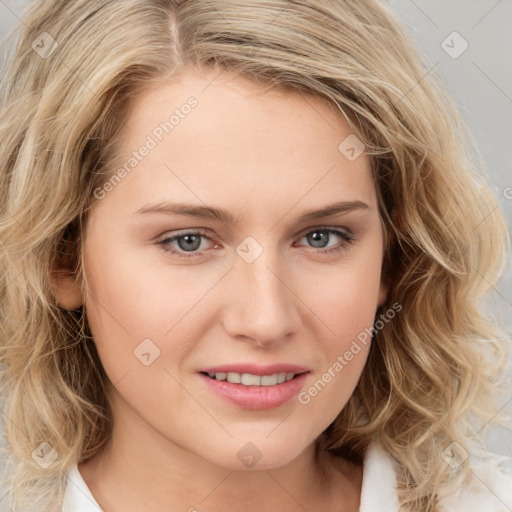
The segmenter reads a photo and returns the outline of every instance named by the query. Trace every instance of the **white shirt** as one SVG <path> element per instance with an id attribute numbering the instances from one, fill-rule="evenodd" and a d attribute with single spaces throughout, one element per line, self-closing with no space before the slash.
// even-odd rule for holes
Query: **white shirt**
<path id="1" fill-rule="evenodd" d="M 440 508 L 441 512 L 512 512 L 512 475 L 499 469 L 498 464 L 504 460 L 512 461 L 509 457 L 494 455 L 490 460 L 477 462 L 471 465 L 475 478 L 471 485 L 459 490 L 455 493 L 439 499 Z M 359 512 L 399 512 L 398 497 L 396 487 L 396 476 L 389 456 L 377 443 L 373 442 L 368 447 L 364 460 L 362 485 Z M 103 512 L 93 496 L 75 465 L 70 469 L 63 503 L 62 512 Z"/>

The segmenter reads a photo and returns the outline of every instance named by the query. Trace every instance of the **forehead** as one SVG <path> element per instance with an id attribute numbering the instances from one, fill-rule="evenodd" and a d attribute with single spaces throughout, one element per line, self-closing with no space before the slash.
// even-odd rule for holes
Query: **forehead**
<path id="1" fill-rule="evenodd" d="M 339 110 L 324 99 L 289 89 L 270 87 L 226 71 L 188 69 L 148 88 L 133 98 L 118 143 L 118 157 L 112 172 L 124 165 L 130 173 L 116 189 L 116 195 L 124 194 L 124 202 L 132 202 L 134 190 L 141 203 L 146 199 L 185 199 L 227 203 L 259 200 L 261 205 L 277 200 L 296 201 L 302 196 L 305 208 L 308 202 L 317 203 L 319 196 L 324 202 L 359 199 L 372 204 L 374 197 L 369 158 L 363 153 L 353 160 L 346 151 L 355 135 Z M 143 158 L 132 156 L 144 146 L 150 147 Z"/>

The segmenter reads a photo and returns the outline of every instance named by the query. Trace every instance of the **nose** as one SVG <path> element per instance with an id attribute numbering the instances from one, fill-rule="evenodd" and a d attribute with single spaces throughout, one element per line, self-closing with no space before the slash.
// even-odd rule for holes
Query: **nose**
<path id="1" fill-rule="evenodd" d="M 236 263 L 230 274 L 229 281 L 230 285 L 223 318 L 224 328 L 233 338 L 246 341 L 261 346 L 272 346 L 289 340 L 298 329 L 300 324 L 300 317 L 298 309 L 300 301 L 293 291 L 293 285 L 290 281 L 291 272 L 284 270 L 284 264 L 266 256 L 267 250 L 262 255 L 250 264 L 240 259 Z"/>

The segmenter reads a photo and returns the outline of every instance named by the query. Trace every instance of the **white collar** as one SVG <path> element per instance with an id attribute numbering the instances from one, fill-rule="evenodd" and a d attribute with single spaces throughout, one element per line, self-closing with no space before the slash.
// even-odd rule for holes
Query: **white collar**
<path id="1" fill-rule="evenodd" d="M 102 510 L 96 501 L 84 480 L 79 471 L 76 463 L 69 471 L 67 476 L 68 480 L 66 486 L 62 508 L 62 512 L 102 512 Z"/>
<path id="2" fill-rule="evenodd" d="M 399 509 L 396 475 L 392 465 L 391 459 L 381 446 L 375 442 L 371 442 L 366 451 L 364 460 L 363 473 L 359 512 L 397 512 Z"/>

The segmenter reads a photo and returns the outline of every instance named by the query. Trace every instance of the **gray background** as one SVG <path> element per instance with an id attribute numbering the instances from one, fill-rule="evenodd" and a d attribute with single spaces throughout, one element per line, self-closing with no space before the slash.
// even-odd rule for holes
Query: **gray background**
<path id="1" fill-rule="evenodd" d="M 512 35 L 512 0 L 389 0 L 390 4 L 403 21 L 422 52 L 427 56 L 434 71 L 440 74 L 455 98 L 460 111 L 476 141 L 487 166 L 486 172 L 506 214 L 510 232 L 512 224 L 512 187 L 512 160 Z M 500 284 L 487 302 L 489 311 L 499 323 L 512 333 L 512 257 L 511 253 L 507 272 Z M 29 2 L 21 0 L 10 1 L 0 0 L 0 38 L 4 38 L 6 33 L 19 23 L 22 10 Z M 488 435 L 488 445 L 494 452 L 512 456 L 512 425 L 508 428 L 494 428 Z M 453 58 L 442 48 L 442 42 L 456 30 L 470 46 L 457 58 Z M 509 395 L 500 398 L 500 403 L 506 412 L 512 416 L 512 390 Z M 2 41 L 0 45 L 0 70 L 5 59 L 6 44 Z M 0 492 L 0 512 L 9 511 L 6 499 L 1 499 L 5 492 Z M 455 51 L 460 43 L 455 41 Z"/>

